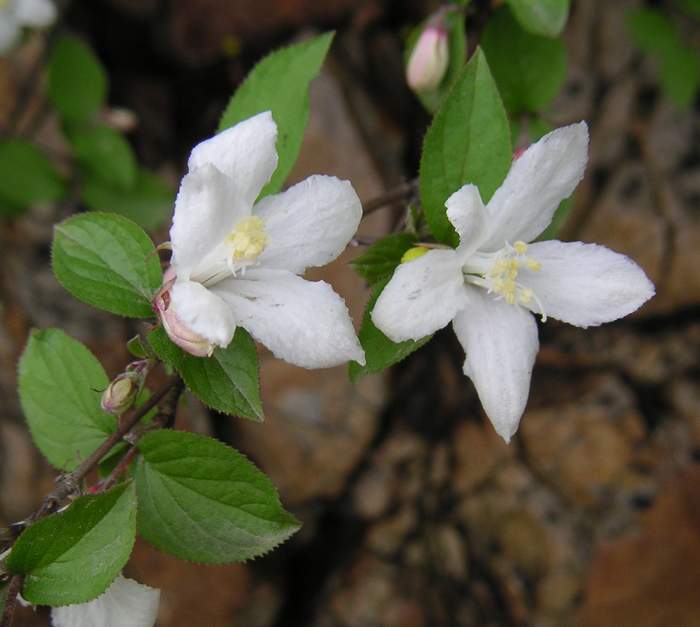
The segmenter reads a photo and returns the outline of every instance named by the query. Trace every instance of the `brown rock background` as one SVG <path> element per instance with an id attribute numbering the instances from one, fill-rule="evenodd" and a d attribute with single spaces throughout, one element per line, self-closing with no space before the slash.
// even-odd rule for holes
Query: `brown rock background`
<path id="1" fill-rule="evenodd" d="M 504 445 L 484 418 L 471 384 L 461 375 L 462 352 L 450 331 L 438 333 L 429 345 L 388 373 L 350 386 L 344 368 L 309 373 L 261 354 L 266 422 L 260 426 L 208 413 L 192 397 L 184 400 L 178 420 L 183 427 L 210 433 L 245 451 L 274 479 L 287 506 L 305 523 L 298 535 L 275 553 L 249 564 L 207 568 L 180 562 L 139 543 L 126 573 L 163 590 L 159 626 L 376 627 L 484 626 L 700 627 L 700 228 L 700 120 L 696 109 L 681 112 L 659 94 L 655 69 L 631 47 L 624 31 L 624 13 L 642 1 L 575 1 L 566 36 L 569 58 L 568 80 L 548 117 L 556 125 L 586 118 L 592 131 L 591 160 L 564 237 L 599 242 L 637 259 L 657 285 L 658 296 L 633 318 L 585 331 L 550 322 L 541 328 L 541 344 L 528 411 L 511 446 Z M 430 10 L 430 2 L 373 0 L 231 2 L 226 0 L 98 0 L 69 5 L 61 25 L 83 34 L 95 48 L 111 74 L 110 104 L 134 110 L 139 125 L 129 137 L 143 162 L 178 181 L 190 146 L 211 133 L 232 90 L 260 55 L 309 31 L 334 27 L 339 32 L 325 71 L 312 87 L 312 115 L 294 180 L 318 171 L 351 179 L 363 200 L 415 175 L 420 144 L 428 119 L 402 82 L 401 34 Z M 48 256 L 52 225 L 78 206 L 37 207 L 20 220 L 0 225 L 0 524 L 24 518 L 51 488 L 53 473 L 30 443 L 15 392 L 16 362 L 31 327 L 59 326 L 88 344 L 112 374 L 126 361 L 123 343 L 135 330 L 133 323 L 102 314 L 72 300 L 52 278 Z M 39 37 L 0 65 L 0 122 L 3 126 L 43 44 Z M 18 127 L 60 154 L 63 149 L 53 116 L 41 114 L 41 94 L 27 103 Z M 362 283 L 345 264 L 351 252 L 321 273 L 347 300 L 357 320 L 368 296 Z M 393 226 L 392 212 L 379 212 L 363 223 L 363 234 L 382 234 Z M 23 609 L 17 625 L 48 625 L 47 611 Z"/>

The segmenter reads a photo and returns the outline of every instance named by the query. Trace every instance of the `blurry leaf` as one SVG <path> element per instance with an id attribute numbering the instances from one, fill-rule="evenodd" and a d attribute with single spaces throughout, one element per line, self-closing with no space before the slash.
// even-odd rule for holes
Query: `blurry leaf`
<path id="1" fill-rule="evenodd" d="M 391 276 L 395 268 L 399 264 L 404 253 L 416 244 L 415 236 L 405 233 L 390 235 L 369 246 L 365 252 L 350 262 L 356 272 L 366 280 L 371 285 Z"/>
<path id="2" fill-rule="evenodd" d="M 268 55 L 255 66 L 233 96 L 224 113 L 219 125 L 219 132 L 258 113 L 270 110 L 278 129 L 277 146 L 278 166 L 270 181 L 261 192 L 261 197 L 279 191 L 297 159 L 309 114 L 309 84 L 319 72 L 333 38 L 333 33 L 327 33 L 315 38 L 280 49 Z"/>
<path id="3" fill-rule="evenodd" d="M 173 366 L 181 376 L 189 389 L 207 406 L 222 412 L 258 421 L 263 420 L 262 403 L 260 398 L 258 357 L 255 345 L 249 334 L 241 327 L 237 327 L 232 341 L 226 349 L 217 348 L 210 358 L 196 357 L 184 352 L 170 341 L 162 327 L 149 334 L 148 341 L 160 359 Z"/>
<path id="4" fill-rule="evenodd" d="M 20 360 L 18 382 L 20 401 L 35 444 L 53 466 L 65 470 L 72 470 L 116 430 L 116 418 L 100 409 L 101 394 L 109 384 L 108 378 L 99 362 L 87 348 L 58 329 L 39 330 L 33 331 Z"/>
<path id="5" fill-rule="evenodd" d="M 113 214 L 95 212 L 76 215 L 55 226 L 55 231 L 52 251 L 53 267 L 56 278 L 77 299 L 98 308 L 128 317 L 151 317 L 153 313 L 151 305 L 152 296 L 161 284 L 162 276 L 159 259 L 152 242 L 139 226 L 127 219 Z"/>
<path id="6" fill-rule="evenodd" d="M 433 115 L 439 107 L 441 102 L 449 91 L 457 78 L 466 61 L 467 51 L 467 42 L 464 23 L 465 18 L 462 12 L 453 11 L 446 14 L 444 19 L 448 35 L 449 63 L 443 79 L 437 90 L 420 92 L 416 94 L 423 105 Z M 426 21 L 412 30 L 407 40 L 404 55 L 404 65 L 407 65 L 411 54 L 419 37 L 426 25 Z"/>
<path id="7" fill-rule="evenodd" d="M 506 0 L 522 27 L 533 34 L 548 37 L 555 37 L 561 34 L 568 17 L 570 0 Z"/>
<path id="8" fill-rule="evenodd" d="M 130 145 L 123 136 L 105 125 L 100 125 L 93 127 L 86 127 L 82 126 L 72 131 L 68 135 L 78 161 L 87 174 L 86 179 L 94 178 L 97 182 L 117 188 L 122 192 L 131 188 L 135 184 L 137 168 L 136 160 Z"/>
<path id="9" fill-rule="evenodd" d="M 478 186 L 482 199 L 486 203 L 505 177 L 510 167 L 512 157 L 509 126 L 505 111 L 485 57 L 479 48 L 470 61 L 463 69 L 454 86 L 442 104 L 425 136 L 420 165 L 420 193 L 427 220 L 433 234 L 440 242 L 455 246 L 459 243 L 457 235 L 447 218 L 445 204 L 450 195 L 467 183 L 472 183 Z"/>
<path id="10" fill-rule="evenodd" d="M 153 229 L 162 225 L 169 217 L 173 211 L 175 196 L 172 190 L 162 178 L 145 169 L 141 168 L 136 171 L 136 179 L 131 189 L 125 191 L 105 184 L 95 179 L 88 179 L 83 182 L 82 189 L 82 200 L 92 210 L 117 213 L 132 220 L 146 229 Z"/>
<path id="11" fill-rule="evenodd" d="M 65 185 L 51 163 L 33 144 L 21 139 L 0 140 L 0 215 L 6 214 L 13 215 L 38 202 L 46 202 L 59 200 L 65 194 Z"/>
<path id="12" fill-rule="evenodd" d="M 140 359 L 146 358 L 148 355 L 147 350 L 144 346 L 139 335 L 138 335 L 131 338 L 127 343 L 127 348 L 132 355 L 137 358 Z"/>
<path id="13" fill-rule="evenodd" d="M 29 603 L 54 606 L 87 602 L 103 593 L 119 573 L 129 558 L 135 540 L 136 504 L 134 485 L 126 482 L 103 494 L 84 496 L 77 499 L 64 511 L 36 522 L 24 531 L 13 548 L 7 560 L 9 572 L 25 576 L 22 595 Z"/>
<path id="14" fill-rule="evenodd" d="M 50 99 L 57 110 L 67 121 L 76 122 L 87 120 L 97 113 L 105 101 L 107 90 L 107 79 L 104 69 L 89 47 L 79 39 L 70 35 L 63 35 L 56 43 L 49 62 L 49 80 L 48 91 Z"/>
<path id="15" fill-rule="evenodd" d="M 697 19 L 700 19 L 700 0 L 675 0 L 676 5 L 684 12 L 688 15 Z"/>
<path id="16" fill-rule="evenodd" d="M 137 443 L 142 456 L 137 466 L 136 481 L 139 500 L 138 523 L 139 533 L 158 549 L 184 559 L 202 563 L 221 564 L 245 560 L 267 553 L 291 536 L 299 527 L 299 522 L 282 508 L 275 488 L 271 481 L 240 453 L 218 441 L 197 434 L 168 430 L 159 430 L 147 434 Z"/>
<path id="17" fill-rule="evenodd" d="M 493 15 L 489 21 L 482 38 L 482 45 L 505 106 L 510 113 L 540 110 L 549 104 L 557 94 L 564 80 L 566 72 L 566 48 L 561 40 L 534 35 L 522 29 L 509 10 L 504 7 Z"/>
<path id="18" fill-rule="evenodd" d="M 350 362 L 349 367 L 349 373 L 351 380 L 355 382 L 365 375 L 380 372 L 388 367 L 401 361 L 430 340 L 432 335 L 417 341 L 410 340 L 399 343 L 395 343 L 385 336 L 372 322 L 370 314 L 379 296 L 391 277 L 389 275 L 374 285 L 370 299 L 367 304 L 358 336 L 365 353 L 366 365 L 362 366 L 356 362 Z"/>
<path id="19" fill-rule="evenodd" d="M 652 9 L 641 9 L 628 12 L 627 25 L 634 42 L 641 50 L 657 58 L 660 63 L 660 78 L 661 86 L 665 93 L 681 107 L 686 108 L 691 105 L 700 86 L 700 57 L 695 49 L 684 43 L 674 24 L 662 12 Z"/>

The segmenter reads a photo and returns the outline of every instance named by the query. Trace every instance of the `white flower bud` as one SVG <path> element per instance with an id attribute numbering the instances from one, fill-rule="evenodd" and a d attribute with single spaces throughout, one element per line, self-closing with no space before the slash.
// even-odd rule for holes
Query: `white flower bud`
<path id="1" fill-rule="evenodd" d="M 420 35 L 410 55 L 406 70 L 406 76 L 408 84 L 414 91 L 431 91 L 437 89 L 443 79 L 449 64 L 448 33 L 441 24 L 428 24 Z"/>

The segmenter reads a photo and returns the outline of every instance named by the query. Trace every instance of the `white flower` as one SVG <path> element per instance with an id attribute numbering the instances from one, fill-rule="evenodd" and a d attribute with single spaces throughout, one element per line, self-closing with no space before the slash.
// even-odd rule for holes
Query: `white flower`
<path id="1" fill-rule="evenodd" d="M 351 183 L 328 176 L 314 175 L 283 192 L 254 201 L 277 167 L 276 126 L 269 111 L 257 115 L 197 145 L 190 154 L 188 174 L 183 178 L 176 202 L 170 234 L 173 256 L 163 289 L 154 302 L 170 338 L 188 352 L 202 356 L 229 344 L 239 324 L 281 359 L 308 368 L 330 367 L 353 359 L 364 364 L 364 355 L 343 300 L 323 281 L 311 282 L 298 277 L 306 268 L 325 265 L 341 253 L 357 229 L 363 211 Z"/>
<path id="2" fill-rule="evenodd" d="M 56 19 L 56 9 L 51 0 L 0 0 L 0 55 L 7 52 L 17 43 L 23 27 L 41 28 L 50 25 Z"/>
<path id="3" fill-rule="evenodd" d="M 53 608 L 51 614 L 53 627 L 152 627 L 155 623 L 157 617 L 160 594 L 160 590 L 151 588 L 129 579 L 125 578 L 120 574 L 104 593 L 90 602 Z"/>
<path id="4" fill-rule="evenodd" d="M 395 342 L 424 337 L 451 323 L 466 353 L 464 372 L 473 381 L 485 410 L 497 431 L 507 442 L 515 432 L 527 402 L 532 369 L 538 347 L 537 325 L 532 313 L 555 318 L 583 328 L 614 320 L 635 311 L 654 294 L 654 286 L 639 267 L 627 257 L 594 244 L 547 241 L 530 244 L 549 224 L 559 203 L 571 194 L 583 175 L 587 157 L 588 133 L 584 122 L 551 131 L 514 161 L 507 177 L 485 207 L 475 186 L 466 184 L 446 201 L 447 216 L 461 238 L 458 249 L 436 249 L 399 266 L 377 301 L 371 316 L 376 326 Z"/>

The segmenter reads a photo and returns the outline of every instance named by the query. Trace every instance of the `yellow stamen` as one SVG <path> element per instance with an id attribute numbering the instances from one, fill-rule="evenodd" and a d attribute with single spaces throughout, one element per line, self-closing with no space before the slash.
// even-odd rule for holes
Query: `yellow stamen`
<path id="1" fill-rule="evenodd" d="M 236 260 L 244 260 L 248 261 L 256 259 L 264 250 L 268 242 L 268 237 L 264 228 L 264 223 L 258 216 L 251 216 L 238 223 L 234 229 L 225 239 L 226 244 L 231 247 L 231 257 Z"/>
<path id="2" fill-rule="evenodd" d="M 525 242 L 521 241 L 516 241 L 513 246 L 514 250 L 520 255 L 524 254 L 527 250 L 528 246 Z"/>
<path id="3" fill-rule="evenodd" d="M 541 270 L 541 263 L 538 261 L 532 258 L 527 258 L 526 263 L 528 268 L 533 271 L 537 272 Z"/>

